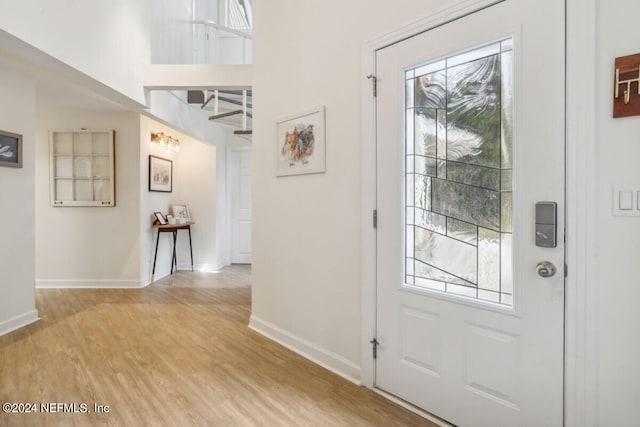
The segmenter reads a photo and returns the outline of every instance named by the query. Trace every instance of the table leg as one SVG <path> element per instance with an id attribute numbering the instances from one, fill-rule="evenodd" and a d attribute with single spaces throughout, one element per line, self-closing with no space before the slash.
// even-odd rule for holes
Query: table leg
<path id="1" fill-rule="evenodd" d="M 178 272 L 177 271 L 177 240 L 178 230 L 176 230 L 173 232 L 174 244 L 173 257 L 172 261 L 174 266 L 174 271 Z"/>
<path id="2" fill-rule="evenodd" d="M 153 265 L 152 273 L 151 278 L 150 284 L 152 284 L 154 281 L 154 277 L 156 264 L 157 258 L 158 245 L 159 241 L 160 229 L 158 229 L 157 232 L 157 236 L 155 250 Z"/>
<path id="3" fill-rule="evenodd" d="M 171 263 L 171 268 L 169 284 L 171 285 L 172 283 L 174 268 L 174 264 L 176 267 L 176 272 L 177 270 L 177 263 L 176 250 L 177 234 L 177 230 L 173 230 L 173 249 Z"/>
<path id="4" fill-rule="evenodd" d="M 194 270 L 193 254 L 192 247 L 192 242 L 191 237 L 190 226 L 186 229 L 188 229 L 189 239 L 190 250 L 191 262 L 191 267 L 192 273 Z"/>

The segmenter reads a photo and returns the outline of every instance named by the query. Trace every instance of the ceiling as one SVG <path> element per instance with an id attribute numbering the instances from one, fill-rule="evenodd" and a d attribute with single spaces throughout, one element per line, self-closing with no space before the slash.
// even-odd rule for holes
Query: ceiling
<path id="1" fill-rule="evenodd" d="M 29 76 L 35 80 L 38 101 L 49 105 L 92 110 L 124 110 L 139 109 L 140 105 L 102 84 L 43 52 L 5 32 L 0 30 L 0 61 L 5 68 L 12 68 L 21 74 Z"/>

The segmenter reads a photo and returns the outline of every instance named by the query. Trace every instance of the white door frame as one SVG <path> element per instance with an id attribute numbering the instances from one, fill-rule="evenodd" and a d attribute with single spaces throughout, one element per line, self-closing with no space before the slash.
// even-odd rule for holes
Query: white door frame
<path id="1" fill-rule="evenodd" d="M 594 315 L 597 302 L 595 295 L 595 247 L 591 232 L 596 229 L 596 181 L 591 171 L 595 170 L 596 7 L 598 0 L 566 0 L 566 195 L 566 261 L 569 266 L 565 292 L 565 426 L 594 426 L 596 400 L 594 368 L 595 354 Z M 361 384 L 370 388 L 374 387 L 375 368 L 370 341 L 376 333 L 376 234 L 372 224 L 372 213 L 376 206 L 376 108 L 370 81 L 363 76 L 362 81 L 362 247 L 361 271 L 362 280 Z M 362 68 L 364 75 L 375 74 L 375 61 L 376 51 L 414 35 L 444 24 L 452 20 L 499 2 L 495 0 L 460 0 L 408 26 L 365 43 L 362 52 Z"/>
<path id="2" fill-rule="evenodd" d="M 597 0 L 566 0 L 567 31 L 566 42 L 566 157 L 567 161 L 566 192 L 567 226 L 566 259 L 569 267 L 565 295 L 565 426 L 596 426 L 596 355 L 595 316 L 597 304 L 596 293 L 596 250 L 593 235 L 596 229 L 597 195 L 597 183 L 594 172 L 596 168 L 596 128 L 596 48 Z"/>

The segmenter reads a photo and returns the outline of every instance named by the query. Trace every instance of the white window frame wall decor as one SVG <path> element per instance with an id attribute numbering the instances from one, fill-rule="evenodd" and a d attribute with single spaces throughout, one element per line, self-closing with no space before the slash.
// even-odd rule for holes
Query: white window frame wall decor
<path id="1" fill-rule="evenodd" d="M 55 207 L 80 206 L 103 207 L 110 207 L 115 206 L 115 173 L 114 130 L 82 130 L 50 130 L 50 189 L 51 205 Z"/>

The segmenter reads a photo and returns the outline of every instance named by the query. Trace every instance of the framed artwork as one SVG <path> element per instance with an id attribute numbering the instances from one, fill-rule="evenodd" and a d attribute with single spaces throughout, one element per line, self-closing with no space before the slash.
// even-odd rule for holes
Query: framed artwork
<path id="1" fill-rule="evenodd" d="M 181 204 L 173 204 L 175 205 L 171 205 L 171 211 L 174 218 L 178 219 L 178 221 L 183 220 L 188 221 L 186 222 L 191 221 L 190 213 L 188 208 L 187 205 Z"/>
<path id="2" fill-rule="evenodd" d="M 22 135 L 12 133 L 4 131 L 0 131 L 0 166 L 22 168 L 23 161 L 22 156 Z"/>
<path id="3" fill-rule="evenodd" d="M 293 114 L 278 120 L 276 124 L 277 176 L 282 176 L 317 173 L 324 173 L 326 168 L 325 125 L 325 107 L 321 106 L 312 109 Z"/>
<path id="4" fill-rule="evenodd" d="M 149 191 L 166 192 L 172 192 L 172 161 L 170 160 L 151 155 L 149 155 Z"/>
<path id="5" fill-rule="evenodd" d="M 161 225 L 165 225 L 168 224 L 167 220 L 161 212 L 154 212 L 154 215 L 157 223 Z"/>

